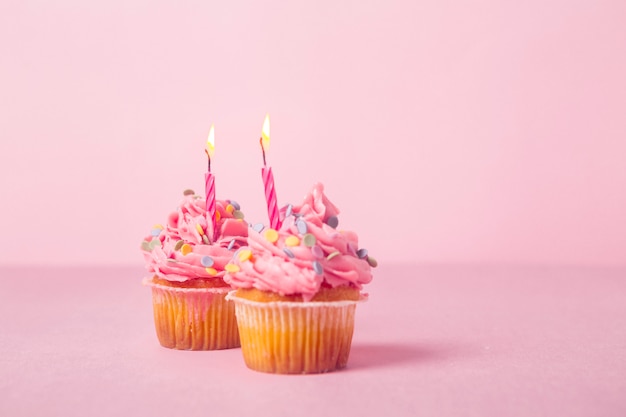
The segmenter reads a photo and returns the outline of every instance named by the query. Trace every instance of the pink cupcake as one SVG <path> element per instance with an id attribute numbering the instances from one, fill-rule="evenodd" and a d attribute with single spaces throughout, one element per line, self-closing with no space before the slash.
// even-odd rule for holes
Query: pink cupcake
<path id="1" fill-rule="evenodd" d="M 246 243 L 248 224 L 243 221 L 243 215 L 237 202 L 219 199 L 216 203 L 216 228 L 215 232 L 205 209 L 205 199 L 186 189 L 181 205 L 170 214 L 165 226 L 156 225 L 140 245 L 149 274 L 142 282 L 152 288 L 155 327 L 160 344 L 164 347 L 187 350 L 212 350 L 238 347 L 240 343 L 233 303 L 224 299 L 230 288 L 224 281 L 224 268 L 238 248 Z"/>
<path id="2" fill-rule="evenodd" d="M 316 184 L 300 205 L 282 209 L 283 221 L 279 231 L 258 225 L 249 233 L 248 246 L 236 251 L 231 263 L 225 266 L 227 273 L 223 279 L 235 289 L 227 298 L 235 302 L 243 355 L 248 367 L 255 370 L 274 373 L 313 373 L 326 372 L 346 367 L 352 340 L 356 304 L 367 297 L 361 292 L 363 286 L 372 280 L 371 268 L 377 264 L 358 243 L 357 235 L 351 231 L 338 230 L 338 209 L 325 197 L 322 184 Z"/>

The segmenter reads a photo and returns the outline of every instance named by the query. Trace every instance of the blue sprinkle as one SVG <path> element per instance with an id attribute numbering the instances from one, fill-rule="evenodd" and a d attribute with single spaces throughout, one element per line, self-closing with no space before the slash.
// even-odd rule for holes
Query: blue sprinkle
<path id="1" fill-rule="evenodd" d="M 296 226 L 300 234 L 305 234 L 308 232 L 308 228 L 306 223 L 304 220 L 298 219 L 296 222 Z"/>
<path id="2" fill-rule="evenodd" d="M 240 210 L 241 208 L 238 202 L 234 201 L 235 200 L 230 200 L 230 204 L 236 209 L 234 210 Z"/>
<path id="3" fill-rule="evenodd" d="M 201 259 L 201 264 L 205 267 L 212 267 L 214 264 L 214 260 L 209 256 L 203 256 Z"/>
<path id="4" fill-rule="evenodd" d="M 151 236 L 155 237 L 159 236 L 162 230 L 163 229 L 156 228 L 154 229 L 152 229 L 150 233 L 151 235 Z"/>
<path id="5" fill-rule="evenodd" d="M 235 239 L 232 239 L 229 243 L 227 249 L 230 250 L 234 247 L 235 241 Z"/>
<path id="6" fill-rule="evenodd" d="M 288 204 L 286 210 L 285 217 L 287 217 L 291 216 L 293 212 L 293 208 L 292 204 Z"/>
<path id="7" fill-rule="evenodd" d="M 294 258 L 295 256 L 293 252 L 288 248 L 283 248 L 283 252 L 290 258 Z"/>
<path id="8" fill-rule="evenodd" d="M 337 228 L 339 222 L 337 217 L 335 216 L 331 216 L 326 220 L 326 224 L 335 229 Z"/>
<path id="9" fill-rule="evenodd" d="M 358 257 L 358 258 L 363 259 L 367 257 L 368 256 L 368 252 L 367 249 L 361 248 L 363 249 L 360 249 L 356 252 Z"/>
<path id="10" fill-rule="evenodd" d="M 321 275 L 323 272 L 323 268 L 321 264 L 317 261 L 314 261 L 313 264 L 313 268 L 315 272 L 317 275 Z"/>
<path id="11" fill-rule="evenodd" d="M 254 230 L 259 233 L 264 229 L 264 225 L 262 223 L 258 223 L 252 226 L 253 231 Z"/>

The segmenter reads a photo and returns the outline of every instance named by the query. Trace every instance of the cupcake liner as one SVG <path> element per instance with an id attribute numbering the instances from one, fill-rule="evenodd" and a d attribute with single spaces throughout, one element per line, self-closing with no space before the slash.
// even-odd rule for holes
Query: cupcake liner
<path id="1" fill-rule="evenodd" d="M 231 291 L 225 299 L 234 301 L 235 305 L 244 361 L 250 369 L 263 372 L 285 374 L 314 373 L 328 372 L 346 367 L 349 355 L 354 327 L 354 316 L 357 302 L 366 300 L 354 301 L 310 302 L 257 302 L 235 296 L 236 291 Z"/>
<path id="2" fill-rule="evenodd" d="M 213 350 L 233 348 L 240 346 L 234 303 L 224 299 L 230 288 L 181 288 L 155 284 L 151 278 L 144 278 L 143 284 L 151 287 L 152 291 L 155 328 L 159 342 L 164 347 L 183 350 Z"/>

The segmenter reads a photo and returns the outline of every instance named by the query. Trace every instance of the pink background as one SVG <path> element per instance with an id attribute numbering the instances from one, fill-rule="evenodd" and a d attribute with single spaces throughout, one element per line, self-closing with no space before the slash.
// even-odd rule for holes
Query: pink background
<path id="1" fill-rule="evenodd" d="M 3 228 L 0 264 L 140 264 L 139 240 L 176 205 L 184 187 L 201 191 L 206 163 L 202 148 L 211 122 L 216 124 L 216 172 L 218 197 L 238 199 L 250 220 L 265 220 L 258 139 L 265 112 L 272 116 L 272 147 L 269 155 L 281 203 L 296 202 L 316 179 L 325 182 L 331 199 L 342 209 L 341 226 L 359 231 L 361 241 L 380 261 L 553 263 L 607 265 L 626 264 L 626 170 L 624 166 L 626 147 L 626 3 L 622 1 L 375 1 L 257 2 L 65 1 L 3 1 L 0 6 L 0 168 Z"/>

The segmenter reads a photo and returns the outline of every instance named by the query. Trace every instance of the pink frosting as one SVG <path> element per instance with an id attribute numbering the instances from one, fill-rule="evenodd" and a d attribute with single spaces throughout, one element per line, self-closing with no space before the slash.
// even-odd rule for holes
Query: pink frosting
<path id="1" fill-rule="evenodd" d="M 303 203 L 292 208 L 291 213 L 287 213 L 287 208 L 281 209 L 283 223 L 278 233 L 278 240 L 273 243 L 266 239 L 265 230 L 259 233 L 253 230 L 249 231 L 248 244 L 253 255 L 251 260 L 243 259 L 236 255 L 232 262 L 239 267 L 239 271 L 225 274 L 224 280 L 235 288 L 255 288 L 260 290 L 276 292 L 282 295 L 301 294 L 305 300 L 310 300 L 319 290 L 323 282 L 333 287 L 348 285 L 361 289 L 363 284 L 369 283 L 372 277 L 370 264 L 366 255 L 361 258 L 357 257 L 358 239 L 356 234 L 349 231 L 337 230 L 330 225 L 339 213 L 337 207 L 332 204 L 325 195 L 323 185 L 318 182 L 305 197 Z M 305 245 L 305 238 L 307 234 L 313 235 L 315 242 L 314 248 Z M 296 236 L 300 242 L 294 246 L 288 246 L 287 239 Z M 301 221 L 306 224 L 306 233 L 301 232 L 303 227 Z"/>
<path id="2" fill-rule="evenodd" d="M 236 249 L 245 244 L 248 233 L 248 224 L 241 219 L 235 218 L 232 205 L 227 209 L 231 202 L 227 200 L 216 200 L 216 210 L 220 218 L 217 224 L 217 230 L 215 234 L 212 229 L 212 224 L 207 217 L 204 198 L 196 195 L 186 195 L 177 210 L 169 215 L 166 225 L 161 228 L 157 227 L 142 242 L 141 247 L 148 271 L 167 280 L 180 282 L 200 278 L 224 277 L 224 266 L 228 263 Z M 189 253 L 184 254 L 180 247 L 183 243 L 192 247 Z M 203 260 L 207 265 L 211 264 L 209 269 L 203 264 Z"/>

